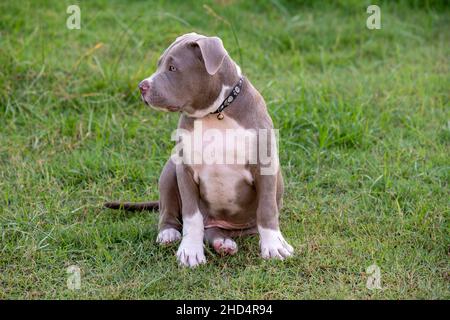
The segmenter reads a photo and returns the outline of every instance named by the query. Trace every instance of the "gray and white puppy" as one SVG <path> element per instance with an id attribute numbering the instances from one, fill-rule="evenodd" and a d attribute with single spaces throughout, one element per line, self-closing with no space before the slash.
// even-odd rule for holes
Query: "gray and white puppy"
<path id="1" fill-rule="evenodd" d="M 293 255 L 293 249 L 282 236 L 279 226 L 279 212 L 282 205 L 283 181 L 276 149 L 271 141 L 273 135 L 269 140 L 267 148 L 272 155 L 270 165 L 275 166 L 274 174 L 261 174 L 262 164 L 259 158 L 253 164 L 245 153 L 245 162 L 231 164 L 175 161 L 172 156 L 167 162 L 159 179 L 160 202 L 136 203 L 111 202 L 104 204 L 110 208 L 121 208 L 131 210 L 160 209 L 158 243 L 165 244 L 182 239 L 176 256 L 181 265 L 193 267 L 206 262 L 204 251 L 204 241 L 208 242 L 219 254 L 235 254 L 238 249 L 233 237 L 259 232 L 262 257 L 282 259 Z M 202 132 L 213 129 L 225 134 L 229 130 L 236 132 L 255 132 L 274 129 L 263 98 L 247 78 L 243 78 L 239 66 L 232 60 L 218 37 L 207 37 L 193 32 L 179 37 L 165 50 L 159 60 L 156 72 L 139 84 L 142 98 L 145 103 L 159 110 L 181 112 L 178 128 L 192 134 L 196 125 L 200 123 Z M 228 96 L 240 79 L 244 79 L 238 95 L 222 112 L 223 119 L 213 113 Z M 224 153 L 234 152 L 242 154 L 242 150 L 236 150 L 235 144 L 230 146 L 225 142 Z M 260 149 L 259 138 L 254 133 L 249 140 L 255 149 Z M 193 152 L 204 152 L 211 140 L 203 135 L 201 149 Z M 183 137 L 178 142 L 183 145 Z"/>

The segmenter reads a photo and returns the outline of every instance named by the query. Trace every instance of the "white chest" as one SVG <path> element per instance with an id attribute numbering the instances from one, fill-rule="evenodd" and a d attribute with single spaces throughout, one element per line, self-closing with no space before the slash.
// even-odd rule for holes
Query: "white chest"
<path id="1" fill-rule="evenodd" d="M 193 169 L 195 182 L 202 185 L 206 190 L 207 200 L 214 206 L 231 209 L 233 212 L 233 205 L 238 195 L 238 186 L 244 182 L 249 185 L 253 185 L 253 177 L 245 165 L 256 162 L 256 146 L 257 140 L 255 130 L 246 130 L 231 118 L 226 117 L 222 120 L 218 120 L 216 115 L 210 115 L 201 119 L 195 121 L 193 131 L 183 132 L 180 146 L 182 150 L 184 163 L 189 165 Z"/>

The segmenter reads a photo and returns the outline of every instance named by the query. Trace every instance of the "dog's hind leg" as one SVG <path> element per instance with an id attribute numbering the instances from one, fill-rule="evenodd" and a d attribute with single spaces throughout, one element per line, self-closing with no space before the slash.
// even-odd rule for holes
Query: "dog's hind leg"
<path id="1" fill-rule="evenodd" d="M 182 227 L 181 210 L 181 201 L 177 181 L 175 164 L 170 158 L 164 167 L 159 180 L 160 206 L 160 213 L 158 229 L 160 230 L 156 241 L 161 244 L 168 244 L 177 241 L 181 239 L 181 235 L 180 231 Z"/>

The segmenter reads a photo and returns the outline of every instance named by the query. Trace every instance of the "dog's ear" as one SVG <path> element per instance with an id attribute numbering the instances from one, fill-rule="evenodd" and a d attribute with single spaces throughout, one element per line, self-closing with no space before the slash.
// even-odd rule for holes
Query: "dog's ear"
<path id="1" fill-rule="evenodd" d="M 196 43 L 200 49 L 203 60 L 207 71 L 210 75 L 214 75 L 218 71 L 222 64 L 224 59 L 228 54 L 224 47 L 221 39 L 217 37 L 204 37 L 206 38 L 201 38 L 196 41 Z"/>

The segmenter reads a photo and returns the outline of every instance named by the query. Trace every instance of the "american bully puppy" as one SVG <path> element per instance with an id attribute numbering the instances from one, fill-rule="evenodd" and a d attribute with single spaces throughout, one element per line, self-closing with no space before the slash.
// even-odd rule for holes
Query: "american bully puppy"
<path id="1" fill-rule="evenodd" d="M 181 240 L 177 254 L 180 265 L 193 267 L 206 262 L 204 251 L 204 241 L 208 242 L 220 254 L 236 254 L 237 246 L 234 237 L 248 234 L 259 233 L 261 254 L 263 258 L 285 259 L 293 254 L 293 249 L 284 238 L 279 229 L 279 212 L 282 204 L 283 180 L 279 164 L 272 121 L 263 98 L 241 71 L 239 67 L 231 58 L 218 37 L 207 37 L 192 32 L 179 37 L 165 50 L 158 62 L 156 72 L 139 84 L 142 99 L 148 105 L 158 110 L 181 113 L 175 139 L 177 143 L 176 151 L 166 163 L 159 180 L 160 202 L 134 203 L 108 202 L 105 207 L 132 210 L 160 209 L 158 243 L 165 244 Z"/>

